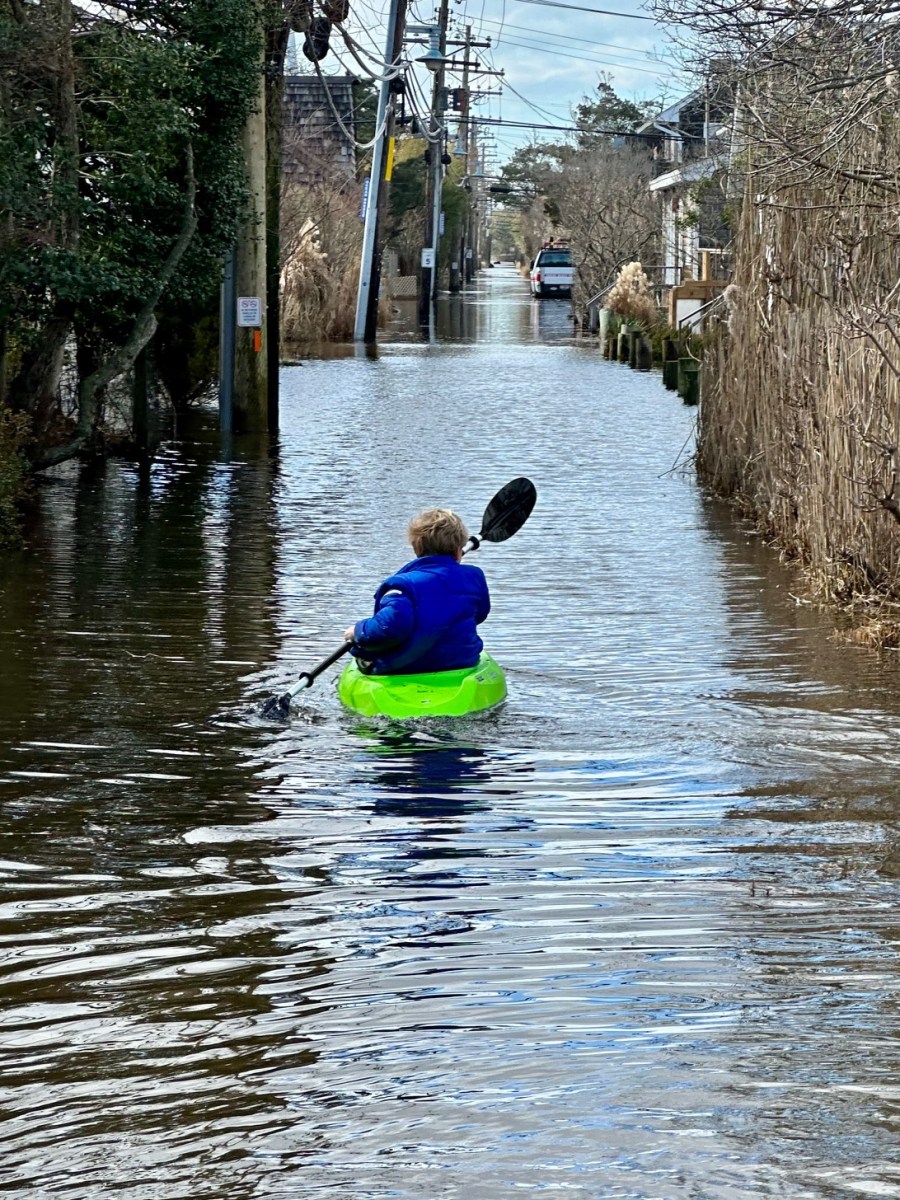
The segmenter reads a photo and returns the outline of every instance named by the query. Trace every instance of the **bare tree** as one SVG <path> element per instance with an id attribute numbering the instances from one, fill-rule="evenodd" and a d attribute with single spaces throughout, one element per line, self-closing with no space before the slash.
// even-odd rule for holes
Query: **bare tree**
<path id="1" fill-rule="evenodd" d="M 627 261 L 654 259 L 658 256 L 660 229 L 658 207 L 648 190 L 652 164 L 646 151 L 639 147 L 615 145 L 608 142 L 568 155 L 551 190 L 562 228 L 568 232 L 578 271 L 576 303 L 612 281 L 618 268 Z"/>

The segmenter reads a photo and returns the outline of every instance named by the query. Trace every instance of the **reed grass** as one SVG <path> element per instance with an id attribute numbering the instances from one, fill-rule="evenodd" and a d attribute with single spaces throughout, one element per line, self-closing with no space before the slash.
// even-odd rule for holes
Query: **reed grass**
<path id="1" fill-rule="evenodd" d="M 282 338 L 287 350 L 295 350 L 309 344 L 329 340 L 344 340 L 352 338 L 359 276 L 362 230 L 358 214 L 358 197 L 345 185 L 344 190 L 332 185 L 322 185 L 315 187 L 290 187 L 282 196 L 282 243 L 284 248 L 281 278 L 281 310 Z"/>
<path id="2" fill-rule="evenodd" d="M 700 478 L 718 494 L 731 498 L 792 559 L 804 567 L 811 593 L 833 604 L 866 610 L 865 631 L 855 636 L 859 644 L 894 644 L 896 620 L 876 612 L 879 601 L 888 607 L 900 598 L 900 496 L 896 496 L 900 434 L 900 175 L 900 120 L 888 112 L 853 129 L 853 138 L 835 136 L 846 95 L 837 99 L 831 127 L 820 111 L 816 118 L 822 128 L 819 166 L 799 169 L 780 146 L 761 140 L 747 152 L 744 193 L 735 240 L 735 285 L 727 293 L 728 324 L 704 356 L 697 462 Z"/>

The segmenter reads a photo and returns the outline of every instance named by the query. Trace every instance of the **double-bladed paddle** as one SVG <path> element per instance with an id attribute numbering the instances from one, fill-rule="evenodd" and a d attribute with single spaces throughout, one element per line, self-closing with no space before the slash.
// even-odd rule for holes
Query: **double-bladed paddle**
<path id="1" fill-rule="evenodd" d="M 470 536 L 462 552 L 478 548 L 482 541 L 497 543 L 507 540 L 521 528 L 533 510 L 537 497 L 536 488 L 530 480 L 524 477 L 518 477 L 501 488 L 489 503 L 484 513 L 479 534 Z M 342 645 L 309 671 L 301 673 L 296 683 L 282 695 L 270 697 L 263 706 L 261 714 L 264 718 L 285 721 L 289 718 L 291 702 L 300 691 L 311 686 L 315 679 L 351 649 L 354 643 L 345 641 Z"/>

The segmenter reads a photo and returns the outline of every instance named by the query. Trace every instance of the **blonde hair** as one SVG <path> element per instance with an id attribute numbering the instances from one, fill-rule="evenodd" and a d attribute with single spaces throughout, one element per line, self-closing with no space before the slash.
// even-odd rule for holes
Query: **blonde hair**
<path id="1" fill-rule="evenodd" d="M 408 529 L 408 540 L 417 558 L 426 555 L 443 555 L 456 556 L 462 549 L 468 539 L 468 533 L 464 524 L 459 516 L 451 510 L 443 508 L 435 508 L 422 511 L 410 521 Z"/>

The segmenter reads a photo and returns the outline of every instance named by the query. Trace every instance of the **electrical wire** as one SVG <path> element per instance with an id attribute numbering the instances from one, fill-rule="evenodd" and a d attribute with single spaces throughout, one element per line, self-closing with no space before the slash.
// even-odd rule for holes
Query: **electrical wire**
<path id="1" fill-rule="evenodd" d="M 557 115 L 546 109 L 534 103 L 516 89 L 508 80 L 504 80 L 504 86 L 529 108 L 537 114 L 551 119 L 555 121 L 559 119 Z"/>
<path id="2" fill-rule="evenodd" d="M 429 119 L 435 115 L 431 111 L 430 103 L 413 71 L 407 75 L 407 98 L 415 116 L 419 121 L 421 133 L 425 140 L 433 144 L 440 142 L 444 135 L 446 128 L 446 123 L 438 123 L 432 128 L 429 124 Z M 416 106 L 413 88 L 418 90 L 420 100 L 424 107 L 425 112 Z"/>
<path id="3" fill-rule="evenodd" d="M 342 24 L 336 22 L 334 27 L 338 29 L 347 48 L 360 67 L 366 72 L 366 77 L 372 80 L 381 82 L 390 81 L 398 77 L 404 70 L 402 63 L 398 60 L 389 67 L 382 57 L 371 54 L 355 40 L 351 34 L 343 28 Z M 384 70 L 384 74 L 375 73 L 362 59 L 361 53 L 365 53 L 376 62 Z M 332 46 L 332 51 L 337 59 L 344 65 L 337 52 Z"/>
<path id="4" fill-rule="evenodd" d="M 619 43 L 611 43 L 582 38 L 530 27 L 526 27 L 507 23 L 504 28 L 529 33 L 537 33 L 544 37 L 550 37 L 555 39 L 576 42 L 586 46 L 600 46 L 612 49 L 629 50 L 630 48 Z M 660 58 L 655 60 L 653 52 L 643 52 L 639 50 L 633 52 L 643 59 L 648 59 L 670 65 L 678 65 L 674 60 Z M 492 25 L 498 25 L 501 23 L 486 17 L 486 23 Z"/>
<path id="5" fill-rule="evenodd" d="M 581 6 L 563 2 L 563 0 L 518 0 L 518 2 L 573 10 L 617 17 L 624 19 L 635 19 L 654 22 L 656 18 L 640 14 L 619 12 L 611 10 Z"/>
<path id="6" fill-rule="evenodd" d="M 549 130 L 583 134 L 589 136 L 604 136 L 630 138 L 644 140 L 652 140 L 660 136 L 659 132 L 643 134 L 627 130 L 601 129 L 583 126 L 532 123 L 485 117 L 476 118 L 462 118 L 459 124 L 475 123 L 490 126 L 501 126 L 509 128 L 517 128 L 537 130 Z"/>
<path id="7" fill-rule="evenodd" d="M 661 65 L 660 70 L 655 71 L 650 68 L 614 61 L 610 59 L 570 53 L 564 50 L 550 49 L 530 39 L 514 39 L 505 34 L 504 44 L 514 47 L 529 50 L 537 50 L 544 54 L 555 57 L 561 57 L 616 68 L 623 71 L 637 72 L 658 76 L 671 73 L 671 69 Z"/>
<path id="8" fill-rule="evenodd" d="M 322 72 L 318 60 L 313 61 L 315 72 L 323 88 L 327 102 L 338 126 L 343 134 L 354 147 L 359 150 L 367 150 L 373 147 L 385 132 L 387 117 L 382 120 L 381 125 L 377 128 L 373 137 L 368 143 L 362 143 L 357 141 L 354 133 L 347 129 L 334 103 L 330 90 L 326 81 L 327 77 Z"/>
<path id="9" fill-rule="evenodd" d="M 386 22 L 386 12 L 365 0 L 353 0 L 353 10 L 344 24 L 353 34 L 358 47 L 361 39 L 371 44 L 371 50 L 360 46 L 361 50 L 384 68 L 383 35 L 380 46 L 375 35 L 375 31 L 382 32 Z M 372 17 L 363 24 L 360 19 L 360 10 L 364 10 Z"/>

